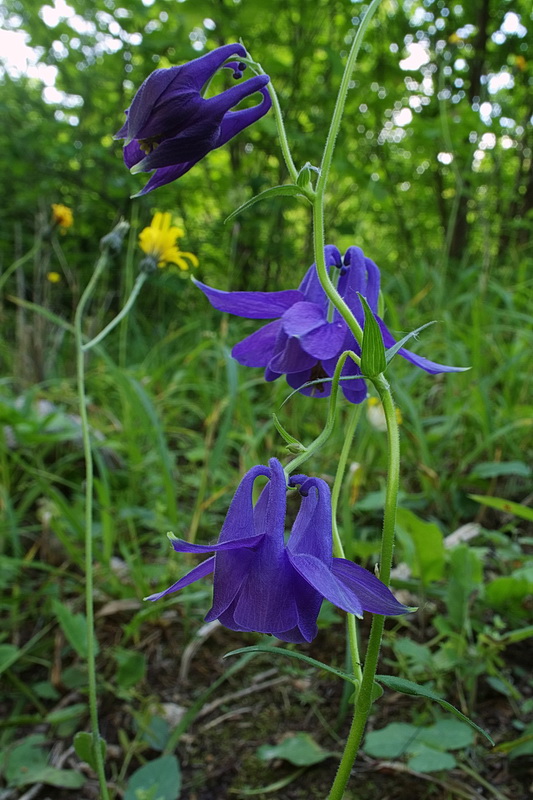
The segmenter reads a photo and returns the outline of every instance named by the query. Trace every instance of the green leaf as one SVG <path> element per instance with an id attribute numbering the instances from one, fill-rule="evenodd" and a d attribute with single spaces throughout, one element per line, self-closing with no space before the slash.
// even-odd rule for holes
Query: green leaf
<path id="1" fill-rule="evenodd" d="M 410 769 L 423 773 L 428 773 L 445 770 L 453 769 L 456 765 L 456 761 L 453 755 L 421 744 L 418 751 L 408 760 L 407 764 Z"/>
<path id="2" fill-rule="evenodd" d="M 88 632 L 86 619 L 84 614 L 78 613 L 74 613 L 65 605 L 55 598 L 53 601 L 53 611 L 68 641 L 81 658 L 85 659 L 87 655 L 87 640 Z"/>
<path id="3" fill-rule="evenodd" d="M 134 772 L 129 779 L 123 800 L 177 800 L 181 792 L 181 773 L 177 758 L 173 755 L 166 755 L 147 763 Z"/>
<path id="4" fill-rule="evenodd" d="M 533 508 L 515 502 L 492 496 L 482 496 L 473 494 L 467 496 L 472 499 L 481 504 L 494 508 L 503 512 L 514 514 L 514 515 L 529 521 L 533 522 Z"/>
<path id="5" fill-rule="evenodd" d="M 10 667 L 18 658 L 20 654 L 19 648 L 14 645 L 8 644 L 0 644 L 0 674 Z"/>
<path id="6" fill-rule="evenodd" d="M 469 724 L 454 718 L 442 718 L 431 725 L 421 729 L 420 740 L 426 745 L 438 750 L 455 750 L 462 749 L 471 745 L 474 740 L 474 733 Z"/>
<path id="7" fill-rule="evenodd" d="M 419 577 L 424 585 L 443 578 L 445 570 L 445 551 L 442 533 L 436 524 L 424 521 L 418 517 L 410 510 L 398 507 L 397 516 L 398 533 L 404 547 L 404 558 L 415 577 Z"/>
<path id="8" fill-rule="evenodd" d="M 426 687 L 415 683 L 408 680 L 392 676 L 380 675 L 376 675 L 376 681 L 390 689 L 408 695 L 424 697 L 439 703 L 444 708 L 458 718 L 469 725 L 486 738 L 494 747 L 494 742 L 490 735 L 451 704 Z"/>
<path id="9" fill-rule="evenodd" d="M 407 752 L 410 752 L 409 747 L 420 734 L 420 728 L 408 723 L 396 722 L 389 724 L 381 729 L 372 731 L 366 734 L 363 748 L 366 753 L 376 758 L 387 759 L 395 759 L 400 757 Z"/>
<path id="10" fill-rule="evenodd" d="M 121 648 L 116 648 L 114 652 L 114 657 L 117 663 L 118 667 L 115 678 L 118 686 L 122 689 L 129 689 L 144 679 L 146 672 L 146 656 L 142 653 Z"/>
<path id="11" fill-rule="evenodd" d="M 278 758 L 288 761 L 296 766 L 308 766 L 319 763 L 335 754 L 320 747 L 309 734 L 301 732 L 285 739 L 279 745 L 270 745 L 266 744 L 259 747 L 257 751 L 258 757 L 262 760 L 267 761 Z"/>
<path id="12" fill-rule="evenodd" d="M 315 667 L 329 672 L 353 684 L 356 683 L 357 678 L 353 675 L 314 659 L 296 651 L 293 652 L 283 648 L 256 645 L 231 651 L 225 654 L 223 658 L 243 653 L 248 653 L 252 654 L 259 653 L 267 653 L 274 654 L 296 659 L 302 661 Z"/>
<path id="13" fill-rule="evenodd" d="M 474 478 L 487 479 L 504 476 L 514 475 L 526 478 L 530 477 L 532 473 L 531 467 L 521 461 L 511 461 L 507 462 L 485 462 L 477 464 L 470 473 L 469 477 Z"/>
<path id="14" fill-rule="evenodd" d="M 73 745 L 76 753 L 80 759 L 88 764 L 96 773 L 97 769 L 96 759 L 93 744 L 93 734 L 85 731 L 80 731 L 74 736 Z M 101 751 L 102 759 L 105 760 L 107 745 L 103 737 L 99 737 L 99 744 Z"/>
<path id="15" fill-rule="evenodd" d="M 47 764 L 47 757 L 43 749 L 44 735 L 30 735 L 24 742 L 15 746 L 9 751 L 5 760 L 4 775 L 10 787 L 20 787 L 39 783 L 43 783 L 64 788 L 79 789 L 85 782 L 85 777 L 74 770 L 66 770 L 58 769 Z"/>
<path id="16" fill-rule="evenodd" d="M 46 717 L 46 721 L 51 724 L 60 724 L 73 719 L 74 718 L 80 719 L 87 711 L 87 703 L 77 703 L 51 712 Z"/>
<path id="17" fill-rule="evenodd" d="M 387 365 L 382 335 L 377 321 L 365 297 L 358 292 L 359 297 L 364 309 L 365 319 L 363 334 L 361 361 L 361 371 L 363 375 L 370 377 L 376 376 L 384 372 Z"/>
<path id="18" fill-rule="evenodd" d="M 301 187 L 295 184 L 285 184 L 272 187 L 251 198 L 230 214 L 225 220 L 225 224 L 232 220 L 241 213 L 254 205 L 258 202 L 264 200 L 277 196 L 298 196 L 307 199 L 306 196 Z"/>

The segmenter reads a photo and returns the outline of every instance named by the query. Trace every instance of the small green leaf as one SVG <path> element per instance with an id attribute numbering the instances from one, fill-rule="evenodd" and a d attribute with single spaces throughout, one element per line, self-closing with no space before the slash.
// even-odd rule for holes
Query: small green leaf
<path id="1" fill-rule="evenodd" d="M 129 779 L 123 800 L 178 800 L 181 793 L 181 773 L 177 758 L 173 755 L 166 755 L 147 763 L 135 771 Z"/>
<path id="2" fill-rule="evenodd" d="M 86 713 L 87 707 L 87 703 L 78 703 L 50 712 L 46 717 L 46 721 L 51 724 L 60 724 L 66 721 L 70 721 L 74 718 L 78 719 Z"/>
<path id="3" fill-rule="evenodd" d="M 128 689 L 134 686 L 141 681 L 145 677 L 146 669 L 146 656 L 142 653 L 121 648 L 116 648 L 114 652 L 114 656 L 118 666 L 118 669 L 115 675 L 117 684 L 121 689 Z"/>
<path id="4" fill-rule="evenodd" d="M 85 659 L 87 656 L 87 640 L 88 632 L 86 619 L 84 614 L 78 613 L 74 613 L 65 605 L 58 600 L 54 599 L 53 604 L 53 611 L 68 641 L 81 658 Z"/>
<path id="5" fill-rule="evenodd" d="M 301 732 L 287 738 L 275 746 L 266 744 L 259 747 L 256 753 L 260 759 L 266 761 L 272 760 L 277 758 L 285 760 L 296 766 L 308 766 L 319 763 L 336 754 L 323 750 L 308 733 Z"/>
<path id="6" fill-rule="evenodd" d="M 415 577 L 419 577 L 423 584 L 427 585 L 433 581 L 444 577 L 445 567 L 445 551 L 442 532 L 436 524 L 421 519 L 409 509 L 400 507 L 397 511 L 397 521 L 399 537 L 404 548 L 404 558 Z"/>
<path id="7" fill-rule="evenodd" d="M 10 667 L 18 658 L 20 654 L 19 648 L 14 645 L 10 644 L 0 644 L 0 674 Z"/>
<path id="8" fill-rule="evenodd" d="M 387 724 L 384 728 L 372 731 L 366 734 L 364 745 L 364 751 L 373 757 L 384 759 L 395 759 L 400 757 L 407 752 L 410 752 L 409 748 L 419 735 L 420 729 L 415 726 L 408 723 L 395 722 Z"/>
<path id="9" fill-rule="evenodd" d="M 363 375 L 370 377 L 374 377 L 384 372 L 387 365 L 382 335 L 377 321 L 364 296 L 359 293 L 358 294 L 364 310 L 365 320 L 363 335 L 361 361 L 361 371 Z"/>
<path id="10" fill-rule="evenodd" d="M 268 653 L 296 659 L 302 661 L 315 667 L 329 672 L 353 684 L 357 681 L 356 677 L 353 675 L 314 659 L 299 652 L 295 651 L 294 652 L 283 648 L 265 646 L 261 645 L 256 645 L 235 650 L 225 654 L 223 658 L 243 653 L 248 653 L 252 654 L 259 653 Z"/>
<path id="11" fill-rule="evenodd" d="M 97 767 L 95 754 L 93 746 L 93 734 L 85 731 L 81 731 L 76 733 L 73 740 L 74 749 L 80 760 L 86 762 L 96 773 Z M 106 742 L 101 736 L 99 739 L 99 744 L 103 760 L 105 760 L 106 751 L 107 747 Z"/>
<path id="12" fill-rule="evenodd" d="M 376 675 L 376 681 L 390 689 L 408 695 L 424 697 L 439 703 L 441 706 L 461 720 L 469 725 L 485 737 L 494 747 L 494 742 L 490 735 L 456 708 L 452 704 L 438 696 L 436 693 L 426 687 L 415 683 L 408 680 L 392 676 L 382 675 Z"/>
<path id="13" fill-rule="evenodd" d="M 408 760 L 407 764 L 409 768 L 417 772 L 426 773 L 453 769 L 456 765 L 456 761 L 454 757 L 451 753 L 445 752 L 420 744 L 419 748 L 415 754 Z"/>
<path id="14" fill-rule="evenodd" d="M 533 522 L 533 508 L 511 501 L 505 499 L 492 496 L 483 496 L 472 494 L 474 495 L 468 495 L 470 499 L 474 500 L 479 503 L 496 509 L 504 512 L 513 514 L 525 520 Z"/>
<path id="15" fill-rule="evenodd" d="M 515 475 L 521 477 L 528 478 L 532 475 L 532 470 L 530 466 L 521 461 L 511 461 L 507 462 L 485 462 L 477 464 L 470 473 L 469 478 L 488 479 L 504 476 Z"/>
<path id="16" fill-rule="evenodd" d="M 254 205 L 258 202 L 264 200 L 277 196 L 298 196 L 307 199 L 305 194 L 301 187 L 295 184 L 286 184 L 272 187 L 253 197 L 243 204 L 233 212 L 225 219 L 225 223 L 227 223 L 241 213 Z"/>

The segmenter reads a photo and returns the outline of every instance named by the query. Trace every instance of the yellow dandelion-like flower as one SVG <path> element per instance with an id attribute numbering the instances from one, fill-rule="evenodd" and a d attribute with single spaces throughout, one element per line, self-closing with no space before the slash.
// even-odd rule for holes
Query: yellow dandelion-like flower
<path id="1" fill-rule="evenodd" d="M 526 70 L 527 65 L 527 61 L 523 55 L 517 55 L 515 58 L 515 62 L 517 67 L 522 71 Z"/>
<path id="2" fill-rule="evenodd" d="M 73 214 L 70 208 L 61 204 L 52 204 L 52 216 L 54 224 L 61 228 L 63 232 L 72 226 L 73 222 Z"/>
<path id="3" fill-rule="evenodd" d="M 172 224 L 170 212 L 156 212 L 149 227 L 144 228 L 139 235 L 139 246 L 149 259 L 153 259 L 154 264 L 161 269 L 168 264 L 174 264 L 184 271 L 188 270 L 190 265 L 197 267 L 199 263 L 198 258 L 192 253 L 181 251 L 177 245 L 177 240 L 184 235 L 184 230 Z"/>
<path id="4" fill-rule="evenodd" d="M 50 283 L 55 284 L 59 283 L 61 280 L 61 276 L 58 272 L 52 271 L 47 273 L 47 279 Z"/>

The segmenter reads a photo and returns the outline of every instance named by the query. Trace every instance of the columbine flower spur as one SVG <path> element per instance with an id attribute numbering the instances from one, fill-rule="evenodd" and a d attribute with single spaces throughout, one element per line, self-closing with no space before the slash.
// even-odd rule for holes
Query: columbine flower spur
<path id="1" fill-rule="evenodd" d="M 157 170 L 137 196 L 143 195 L 182 176 L 211 151 L 223 145 L 245 128 L 261 118 L 271 108 L 271 99 L 266 86 L 269 81 L 268 75 L 257 75 L 211 98 L 205 99 L 200 93 L 220 68 L 231 68 L 235 78 L 240 78 L 246 65 L 240 62 L 223 63 L 233 56 L 246 57 L 246 50 L 241 44 L 228 44 L 184 65 L 155 70 L 140 87 L 126 113 L 127 119 L 114 138 L 125 139 L 124 160 L 133 173 Z M 262 102 L 250 108 L 231 111 L 239 102 L 257 92 L 263 94 Z"/>
<path id="2" fill-rule="evenodd" d="M 267 466 L 255 466 L 244 476 L 234 496 L 217 543 L 212 545 L 197 545 L 172 537 L 171 542 L 176 552 L 215 553 L 166 590 L 152 595 L 146 599 L 155 600 L 176 591 L 213 572 L 214 576 L 213 606 L 206 616 L 206 621 L 217 619 L 230 630 L 268 633 L 288 642 L 312 641 L 317 632 L 316 620 L 324 597 L 348 612 L 361 618 L 363 610 L 384 615 L 399 615 L 410 610 L 398 602 L 387 587 L 367 570 L 347 560 L 332 556 L 332 519 L 330 489 L 323 480 L 302 475 L 293 476 L 289 481 L 289 487 L 299 486 L 301 505 L 286 544 L 284 535 L 286 511 L 286 479 L 281 463 L 273 457 Z M 252 498 L 254 482 L 261 475 L 269 479 L 254 507 Z"/>
<path id="3" fill-rule="evenodd" d="M 346 322 L 336 310 L 330 315 L 328 299 L 318 279 L 314 263 L 306 273 L 298 289 L 273 292 L 226 292 L 215 289 L 193 279 L 216 309 L 250 319 L 274 319 L 233 347 L 232 355 L 241 365 L 265 368 L 265 380 L 272 381 L 285 374 L 290 386 L 307 395 L 327 397 L 332 389 L 330 380 L 304 388 L 307 382 L 321 377 L 332 378 L 339 356 L 348 349 L 360 355 L 360 349 Z M 364 313 L 358 293 L 365 297 L 378 322 L 385 347 L 390 349 L 395 343 L 395 339 L 377 313 L 380 284 L 380 273 L 375 263 L 364 255 L 360 248 L 353 246 L 348 248 L 343 260 L 336 246 L 328 245 L 325 249 L 325 262 L 331 273 L 339 269 L 337 289 L 355 316 L 360 326 L 364 328 Z M 431 374 L 446 372 L 462 372 L 464 368 L 438 364 L 401 347 L 398 353 L 408 361 Z M 367 395 L 365 382 L 361 379 L 341 382 L 345 397 L 352 403 L 361 403 Z M 361 376 L 359 368 L 351 359 L 347 359 L 341 376 Z"/>

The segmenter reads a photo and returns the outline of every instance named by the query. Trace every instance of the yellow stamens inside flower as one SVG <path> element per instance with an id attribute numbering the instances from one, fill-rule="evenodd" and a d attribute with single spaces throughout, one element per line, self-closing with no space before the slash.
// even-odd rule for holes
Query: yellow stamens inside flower
<path id="1" fill-rule="evenodd" d="M 70 208 L 61 204 L 51 204 L 53 222 L 58 226 L 64 230 L 72 226 L 73 222 L 73 214 Z"/>
<path id="2" fill-rule="evenodd" d="M 154 150 L 156 149 L 160 142 L 154 137 L 138 140 L 139 146 L 142 152 L 148 155 Z"/>
<path id="3" fill-rule="evenodd" d="M 149 227 L 143 229 L 139 235 L 139 246 L 147 256 L 152 257 L 160 269 L 169 263 L 174 264 L 184 271 L 189 269 L 189 260 L 192 267 L 197 267 L 199 263 L 197 257 L 191 253 L 181 251 L 177 245 L 177 239 L 184 236 L 184 229 L 172 225 L 171 212 L 156 212 Z"/>

